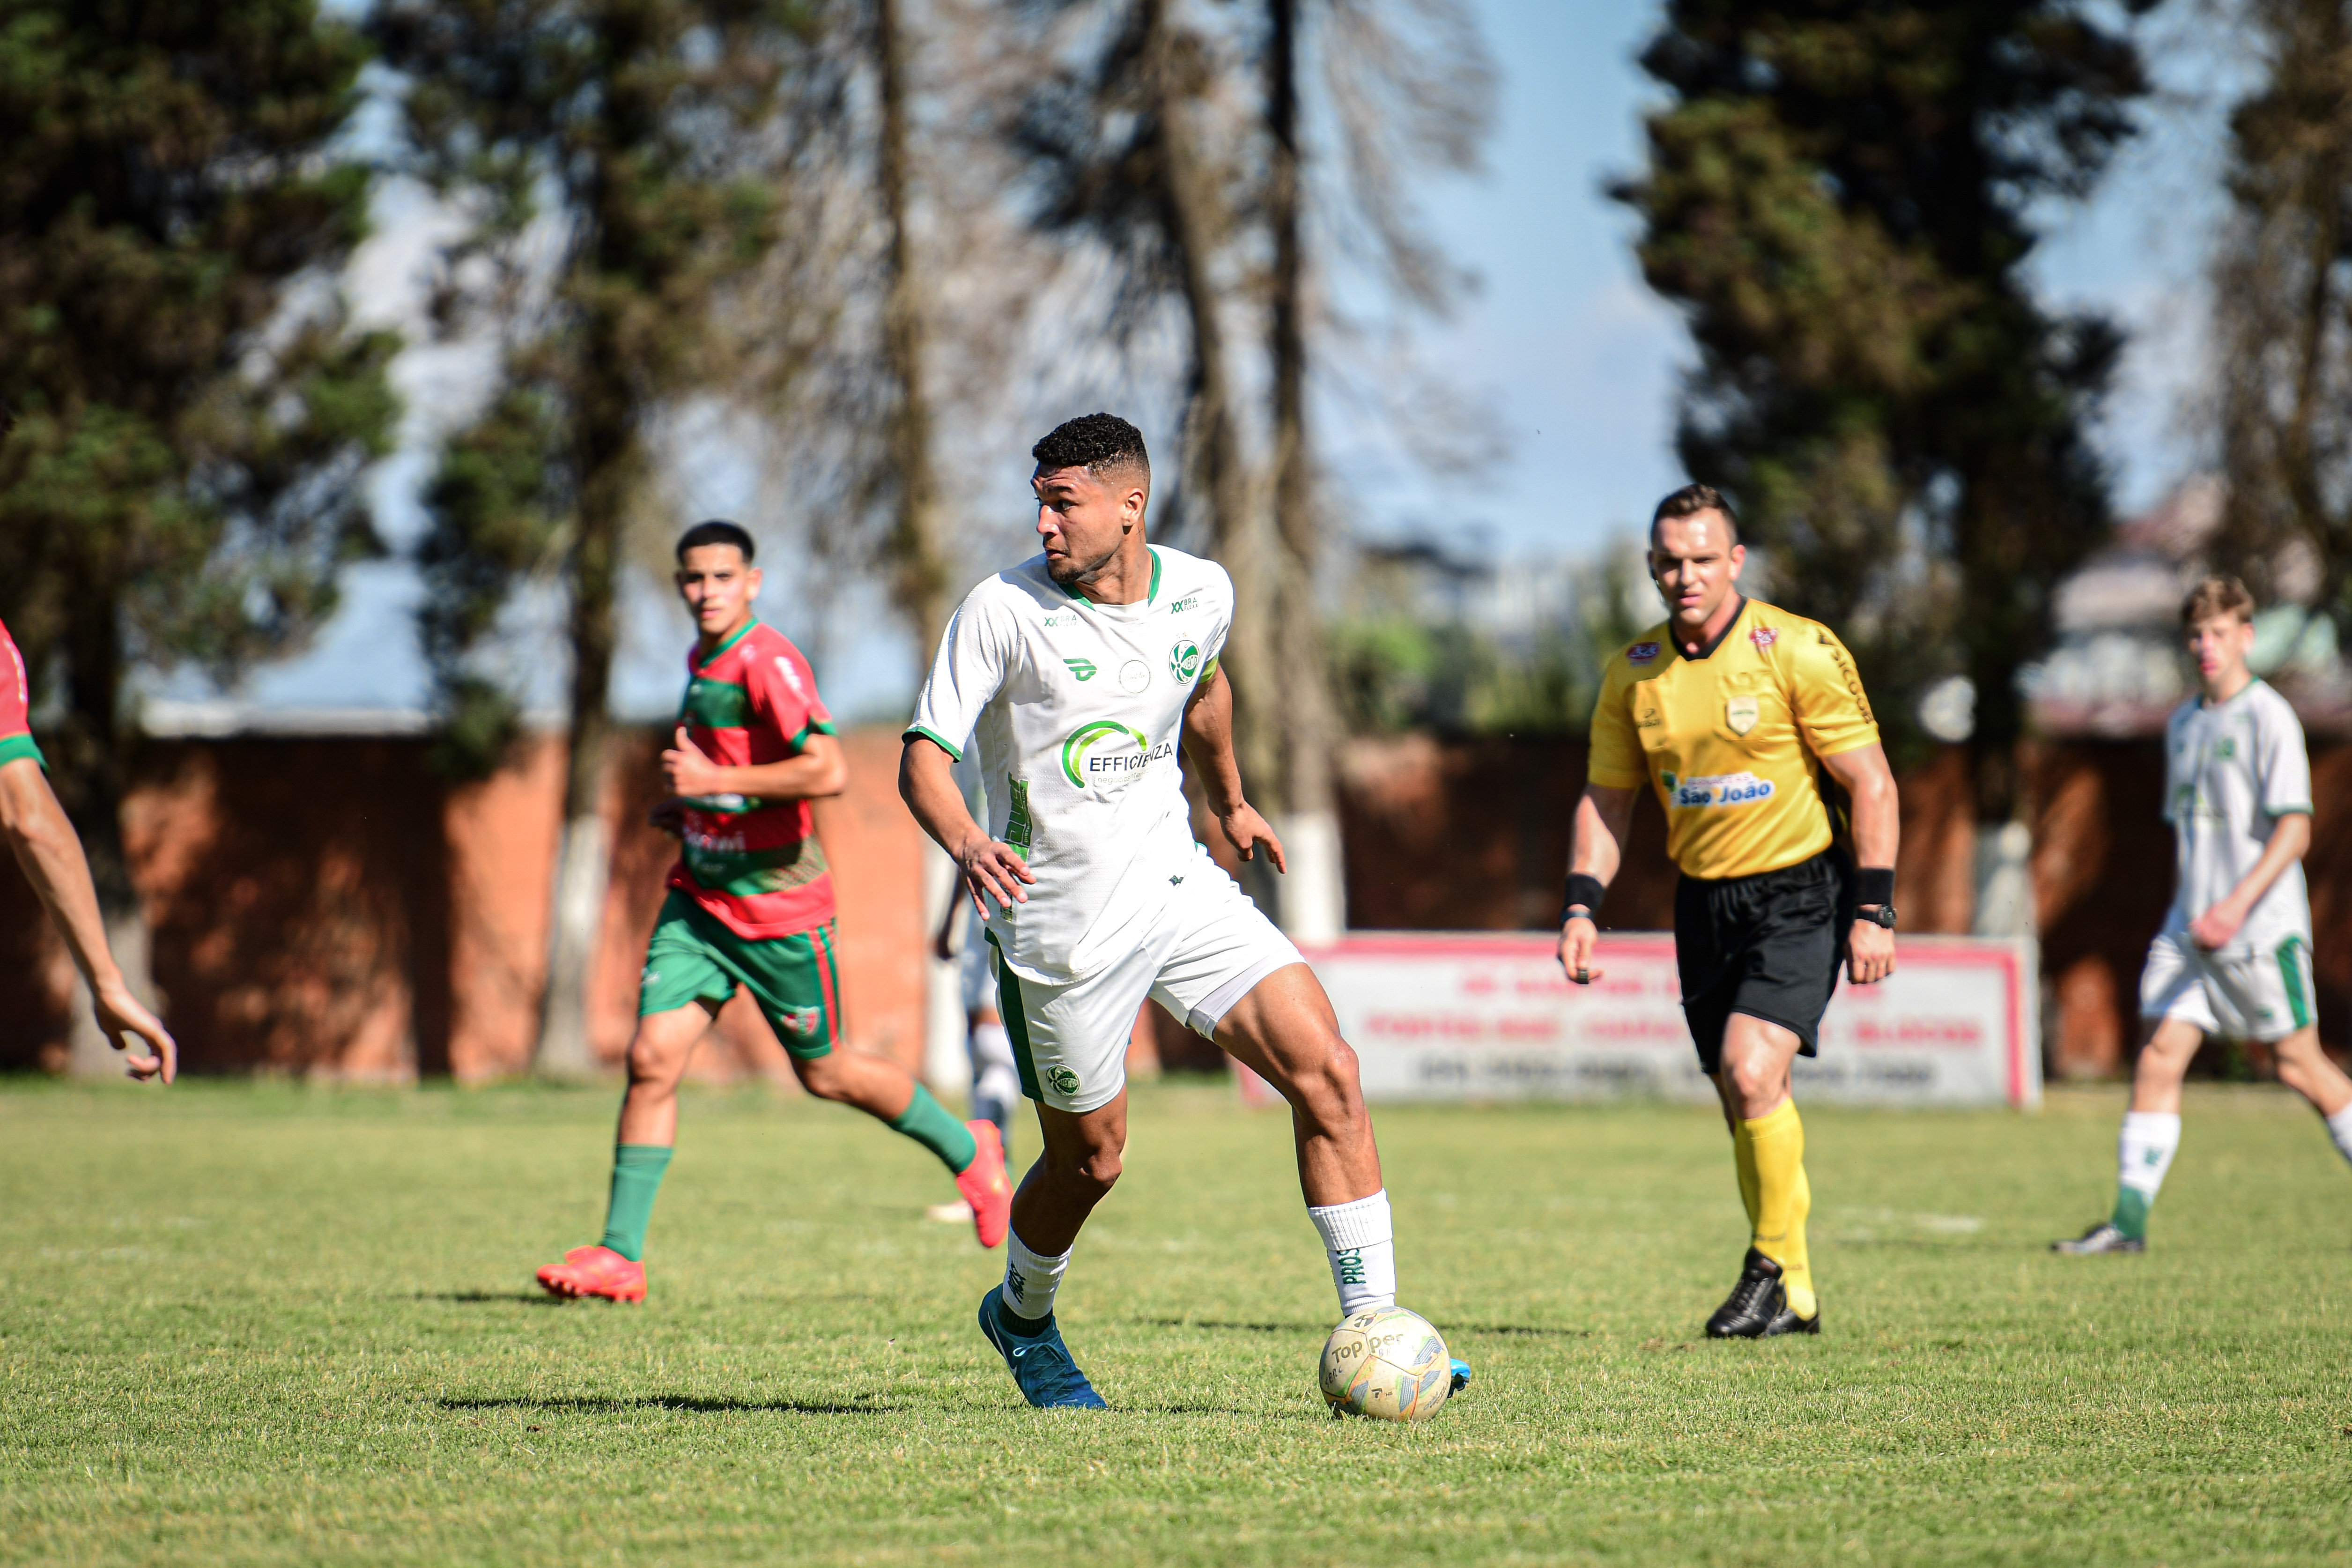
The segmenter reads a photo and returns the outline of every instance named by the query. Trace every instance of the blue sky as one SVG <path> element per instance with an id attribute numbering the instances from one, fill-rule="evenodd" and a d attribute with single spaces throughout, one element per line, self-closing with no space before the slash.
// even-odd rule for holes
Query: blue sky
<path id="1" fill-rule="evenodd" d="M 1511 554 L 1583 554 L 1638 523 L 1658 494 L 1681 481 L 1671 450 L 1672 393 L 1688 351 L 1674 313 L 1644 289 L 1630 253 L 1631 220 L 1600 194 L 1608 176 L 1638 166 L 1641 113 L 1654 90 L 1633 62 L 1656 17 L 1646 0 L 1475 0 L 1500 74 L 1496 133 L 1483 174 L 1431 184 L 1421 195 L 1433 234 L 1480 279 L 1478 290 L 1450 320 L 1422 328 L 1423 361 L 1489 411 L 1505 456 L 1496 465 L 1444 483 L 1388 473 L 1353 496 L 1355 526 L 1369 536 L 1423 533 L 1460 543 L 1481 540 Z M 2143 27 L 2164 91 L 2147 111 L 2148 132 L 2126 153 L 2089 206 L 2053 212 L 2035 271 L 2051 300 L 2110 311 L 2134 331 L 2134 345 L 2102 435 L 2126 511 L 2147 505 L 2198 462 L 2179 415 L 2198 377 L 2203 247 L 2215 212 L 2221 109 L 2236 68 L 2209 16 L 2189 6 Z M 406 622 L 417 586 L 396 561 L 360 567 L 347 584 L 348 608 L 301 658 L 254 672 L 244 694 L 271 706 L 404 707 L 421 701 L 423 673 Z M 881 716 L 906 700 L 917 665 L 864 596 L 861 635 L 801 626 L 835 708 L 845 715 Z M 648 592 L 633 599 L 616 695 L 631 712 L 661 712 L 671 701 L 686 626 Z M 419 521 L 401 500 L 426 465 L 414 451 L 390 463 L 377 484 L 387 540 L 404 546 Z M 429 403 L 466 368 L 445 354 L 409 365 L 411 402 Z M 196 695 L 184 679 L 168 689 Z"/>

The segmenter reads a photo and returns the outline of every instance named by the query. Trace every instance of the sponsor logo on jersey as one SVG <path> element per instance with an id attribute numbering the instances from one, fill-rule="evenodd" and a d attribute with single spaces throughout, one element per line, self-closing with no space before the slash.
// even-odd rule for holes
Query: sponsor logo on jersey
<path id="1" fill-rule="evenodd" d="M 1097 667 L 1088 660 L 1081 658 L 1067 658 L 1063 660 L 1078 681 L 1084 682 L 1092 679 L 1097 672 Z"/>
<path id="2" fill-rule="evenodd" d="M 1743 805 L 1770 799 L 1776 788 L 1772 783 L 1744 771 L 1737 773 L 1692 777 L 1669 785 L 1669 805 L 1678 808 L 1708 808 Z"/>
<path id="3" fill-rule="evenodd" d="M 793 692 L 804 700 L 808 698 L 808 691 L 799 674 L 789 658 L 782 655 L 774 656 L 773 662 L 781 677 Z"/>
<path id="4" fill-rule="evenodd" d="M 1659 710 L 1654 707 L 1643 707 L 1637 713 L 1635 721 L 1637 728 L 1656 727 L 1662 723 L 1662 716 Z"/>
<path id="5" fill-rule="evenodd" d="M 1633 645 L 1627 651 L 1626 657 L 1630 664 L 1644 665 L 1654 662 L 1660 653 L 1661 644 L 1654 642 L 1644 642 Z"/>
<path id="6" fill-rule="evenodd" d="M 1749 640 L 1760 653 L 1771 647 L 1777 640 L 1778 633 L 1776 628 L 1759 626 L 1752 629 L 1749 635 Z"/>
<path id="7" fill-rule="evenodd" d="M 1174 601 L 1168 608 L 1168 613 L 1171 615 L 1181 613 L 1196 607 L 1200 602 L 1198 594 Z"/>
<path id="8" fill-rule="evenodd" d="M 1122 690 L 1131 695 L 1141 693 L 1150 683 L 1150 667 L 1142 659 L 1131 659 L 1123 664 L 1118 673 L 1118 681 Z"/>
<path id="9" fill-rule="evenodd" d="M 2235 753 L 2234 738 L 2223 738 L 2215 744 L 2213 754 L 2218 760 L 2228 760 L 2233 757 Z"/>
<path id="10" fill-rule="evenodd" d="M 1181 684 L 1192 682 L 1199 674 L 1202 661 L 1201 649 L 1196 642 L 1187 638 L 1177 641 L 1171 647 L 1170 654 L 1170 667 L 1174 679 Z"/>
<path id="11" fill-rule="evenodd" d="M 1759 703 L 1754 695 L 1731 696 L 1726 703 L 1726 723 L 1736 736 L 1745 737 L 1755 728 L 1759 720 Z"/>
<path id="12" fill-rule="evenodd" d="M 1084 789 L 1097 784 L 1122 784 L 1153 764 L 1175 755 L 1173 740 L 1153 744 L 1144 733 L 1115 721 L 1097 721 L 1077 729 L 1065 742 L 1060 754 L 1065 776 L 1074 787 Z"/>

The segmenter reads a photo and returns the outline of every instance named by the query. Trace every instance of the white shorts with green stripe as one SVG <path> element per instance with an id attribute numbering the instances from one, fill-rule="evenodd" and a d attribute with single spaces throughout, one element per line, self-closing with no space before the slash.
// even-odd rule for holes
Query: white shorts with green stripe
<path id="1" fill-rule="evenodd" d="M 2198 946 L 2176 915 L 2151 943 L 2140 983 L 2140 1013 L 2147 1019 L 2179 1019 L 2217 1037 L 2273 1043 L 2316 1022 L 2310 943 L 2307 935 L 2292 933 L 2263 942 L 2235 942 L 2211 952 Z"/>
<path id="2" fill-rule="evenodd" d="M 1013 974 L 995 954 L 1001 1008 L 1025 1095 L 1059 1110 L 1080 1114 L 1111 1102 L 1125 1088 L 1125 1056 L 1139 1012 L 1148 995 L 1203 1037 L 1213 1038 L 1219 1020 L 1273 972 L 1303 961 L 1297 948 L 1204 853 L 1180 881 L 1172 885 L 1143 939 L 1122 957 L 1084 979 L 1053 985 Z"/>

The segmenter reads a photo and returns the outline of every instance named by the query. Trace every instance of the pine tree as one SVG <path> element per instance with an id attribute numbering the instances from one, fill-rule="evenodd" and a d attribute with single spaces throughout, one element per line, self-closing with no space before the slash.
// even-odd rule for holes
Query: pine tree
<path id="1" fill-rule="evenodd" d="M 137 987 L 145 978 L 145 934 L 125 859 L 119 814 L 136 749 L 122 700 L 128 671 L 194 659 L 226 680 L 254 658 L 286 649 L 333 611 L 337 567 L 374 544 L 357 499 L 358 470 L 385 448 L 395 409 L 383 374 L 392 340 L 347 331 L 331 279 L 363 229 L 367 172 L 332 156 L 331 140 L 351 113 L 364 46 L 348 27 L 321 21 L 311 0 L 220 0 L 201 6 L 121 0 L 24 0 L 0 29 L 0 609 L 37 675 L 62 670 L 64 720 L 45 740 L 56 785 L 83 839 L 118 956 Z"/>
<path id="2" fill-rule="evenodd" d="M 1673 96 L 1647 119 L 1648 168 L 1614 192 L 1644 219 L 1638 254 L 1650 285 L 1682 308 L 1700 356 L 1683 390 L 1678 447 L 1689 472 L 1733 495 L 1781 603 L 1832 624 L 1852 641 L 1883 721 L 1902 738 L 1919 687 L 1957 668 L 1977 691 L 1972 753 L 1980 820 L 2009 821 L 2018 807 L 2014 750 L 2024 721 L 2016 671 L 2048 645 L 2052 590 L 2108 532 L 2106 476 L 2084 433 L 2120 352 L 2120 332 L 2097 315 L 2057 315 L 2034 300 L 2024 268 L 2034 245 L 2033 204 L 2085 195 L 2131 129 L 2130 105 L 2146 89 L 2136 47 L 2077 0 L 1970 0 L 1958 4 L 1673 0 L 1642 64 Z"/>
<path id="3" fill-rule="evenodd" d="M 567 605 L 569 758 L 550 967 L 535 1065 L 556 1077 L 590 1072 L 584 996 L 607 886 L 610 837 L 602 805 L 625 521 L 646 489 L 654 426 L 686 392 L 722 386 L 740 332 L 730 331 L 730 306 L 774 242 L 778 205 L 766 176 L 781 155 L 777 93 L 812 25 L 809 7 L 788 0 L 394 0 L 370 19 L 387 62 L 408 79 L 404 110 L 419 168 L 481 217 L 470 248 L 495 263 L 498 283 L 472 303 L 502 328 L 504 383 L 482 418 L 457 436 L 426 498 L 434 521 L 421 556 L 432 591 L 422 627 L 437 668 L 450 749 L 486 756 L 514 729 L 512 697 L 482 675 L 469 656 L 518 588 L 533 576 L 560 584 Z"/>

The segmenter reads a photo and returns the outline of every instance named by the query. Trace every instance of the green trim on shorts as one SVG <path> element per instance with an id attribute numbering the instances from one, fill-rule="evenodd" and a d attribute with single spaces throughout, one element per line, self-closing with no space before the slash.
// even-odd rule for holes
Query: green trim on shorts
<path id="1" fill-rule="evenodd" d="M 714 1010 L 731 998 L 738 984 L 747 989 L 788 1054 L 810 1061 L 829 1055 L 840 1038 L 839 985 L 829 922 L 806 931 L 774 938 L 747 939 L 728 929 L 681 890 L 670 889 L 646 949 L 638 1008 L 640 1017 L 705 1002 Z"/>
<path id="2" fill-rule="evenodd" d="M 31 760 L 46 770 L 46 760 L 33 736 L 27 732 L 0 738 L 0 765 L 21 760 Z"/>
<path id="3" fill-rule="evenodd" d="M 999 989 L 1000 1012 L 1014 1057 L 1019 1079 L 1024 1096 L 1036 1102 L 1044 1100 L 1035 1072 L 1024 1000 L 1019 981 L 1005 961 L 992 931 L 985 936 L 993 952 Z"/>
<path id="4" fill-rule="evenodd" d="M 2275 951 L 2294 1027 L 2298 1030 L 2311 1026 L 2314 1022 L 2313 1011 L 2304 985 L 2302 967 L 2297 959 L 2297 950 L 2305 946 L 2300 936 L 2292 935 L 2280 943 Z"/>

